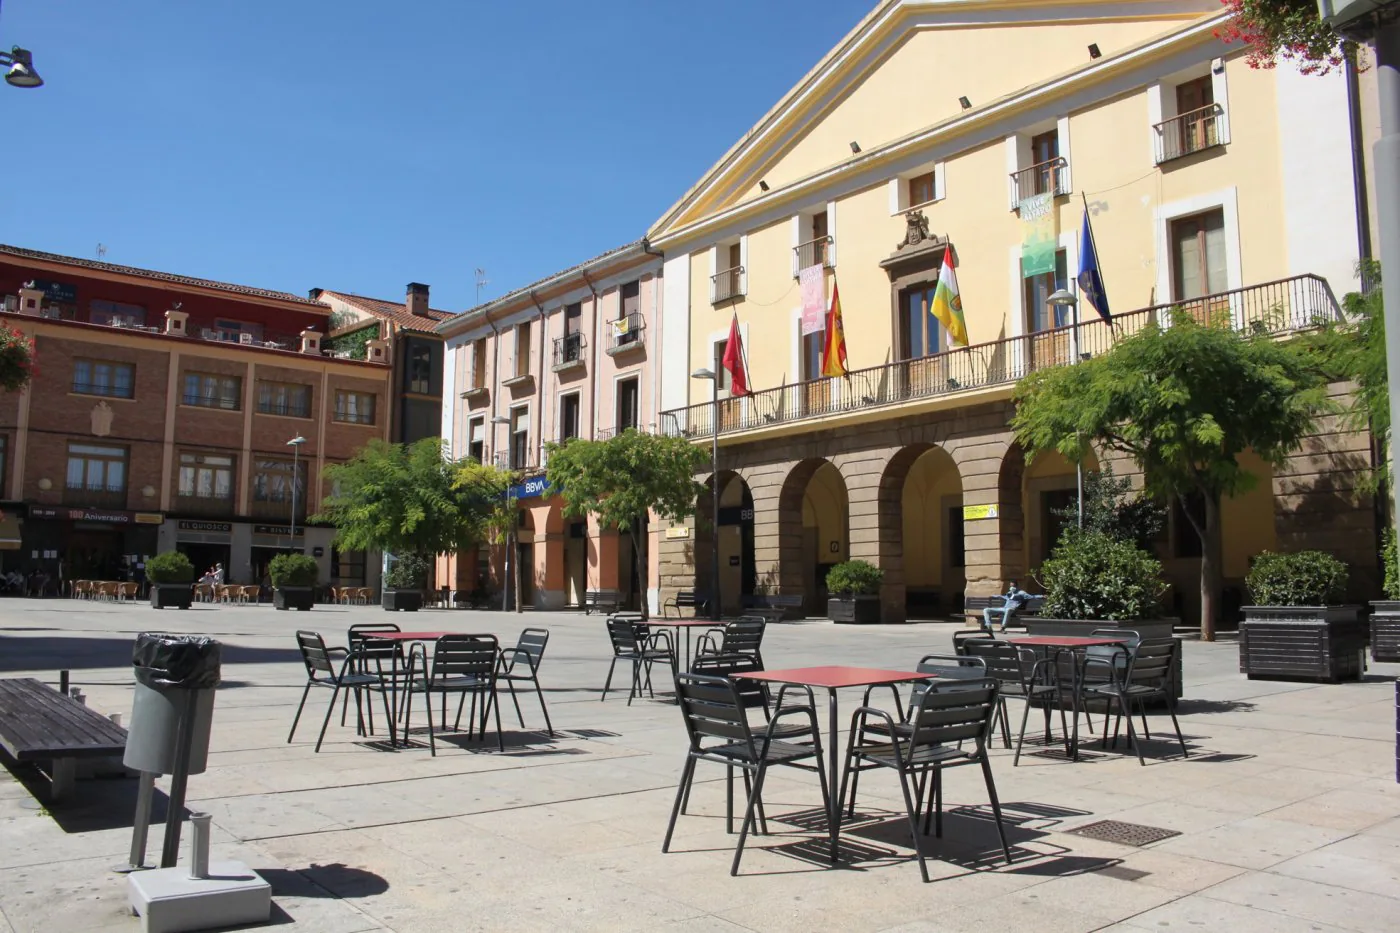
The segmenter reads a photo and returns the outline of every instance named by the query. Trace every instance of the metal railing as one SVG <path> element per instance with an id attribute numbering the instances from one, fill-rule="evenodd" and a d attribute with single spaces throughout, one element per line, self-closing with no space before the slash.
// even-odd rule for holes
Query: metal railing
<path id="1" fill-rule="evenodd" d="M 516 471 L 527 471 L 535 468 L 535 451 L 527 444 L 522 444 L 510 449 L 496 451 L 492 456 L 492 461 L 498 468 Z"/>
<path id="2" fill-rule="evenodd" d="M 284 403 L 264 402 L 260 401 L 256 408 L 257 413 L 274 415 L 306 418 L 310 416 L 310 402 L 292 403 Z"/>
<path id="3" fill-rule="evenodd" d="M 640 346 L 642 346 L 645 328 L 645 321 L 640 312 L 632 312 L 609 323 L 609 351 L 615 351 Z"/>
<path id="4" fill-rule="evenodd" d="M 333 413 L 333 421 L 347 423 L 370 425 L 374 424 L 374 412 L 353 411 L 341 409 L 335 409 Z"/>
<path id="5" fill-rule="evenodd" d="M 850 372 L 848 376 L 811 380 L 755 392 L 748 396 L 698 404 L 662 412 L 661 432 L 670 436 L 711 437 L 718 417 L 720 434 L 754 430 L 836 414 L 896 406 L 919 399 L 1012 384 L 1032 372 L 1104 354 L 1118 342 L 1152 323 L 1166 324 L 1174 308 L 1203 321 L 1226 321 L 1240 333 L 1283 335 L 1313 328 L 1320 322 L 1340 319 L 1340 307 L 1326 279 L 1308 274 L 1120 314 L 1106 323 L 1085 304 L 1085 312 L 1093 317 L 1081 323 L 952 350 L 917 359 L 904 360 Z"/>
<path id="6" fill-rule="evenodd" d="M 213 396 L 200 394 L 184 393 L 182 397 L 182 405 L 229 410 L 239 410 L 241 406 L 241 401 L 238 397 L 220 396 Z"/>
<path id="7" fill-rule="evenodd" d="M 134 388 L 131 384 L 123 385 L 117 385 L 110 383 L 89 383 L 73 382 L 72 387 L 72 393 L 128 399 L 132 398 L 134 394 Z"/>
<path id="8" fill-rule="evenodd" d="M 831 256 L 835 238 L 828 236 L 812 240 L 794 247 L 795 262 L 794 277 L 803 269 L 812 266 L 831 267 Z"/>
<path id="9" fill-rule="evenodd" d="M 1156 163 L 1160 164 L 1225 143 L 1223 122 L 1223 108 L 1217 104 L 1211 104 L 1155 124 L 1156 138 Z"/>
<path id="10" fill-rule="evenodd" d="M 1057 157 L 1010 174 L 1011 191 L 1014 203 L 1018 204 L 1030 197 L 1041 194 L 1064 195 L 1069 193 L 1069 175 L 1067 161 L 1062 157 Z"/>
<path id="11" fill-rule="evenodd" d="M 69 506 L 86 507 L 96 509 L 125 510 L 127 505 L 127 490 L 123 487 L 111 487 L 102 485 L 70 484 L 65 487 L 64 504 Z"/>
<path id="12" fill-rule="evenodd" d="M 745 269 L 742 265 L 716 273 L 711 278 L 711 296 L 712 304 L 743 297 L 746 291 L 746 282 Z"/>
<path id="13" fill-rule="evenodd" d="M 586 339 L 582 333 L 574 333 L 554 338 L 553 343 L 553 369 L 559 369 L 581 364 L 585 362 Z"/>
<path id="14" fill-rule="evenodd" d="M 288 523 L 292 514 L 292 503 L 290 493 L 284 495 L 273 495 L 263 498 L 254 497 L 250 503 L 250 510 L 253 518 L 263 519 L 275 523 Z M 305 495 L 299 492 L 296 498 L 297 523 L 304 523 L 306 516 L 306 508 Z"/>
<path id="15" fill-rule="evenodd" d="M 226 496 L 204 495 L 176 495 L 175 500 L 175 511 L 180 513 L 219 517 L 232 516 L 234 512 L 235 501 L 231 493 Z"/>

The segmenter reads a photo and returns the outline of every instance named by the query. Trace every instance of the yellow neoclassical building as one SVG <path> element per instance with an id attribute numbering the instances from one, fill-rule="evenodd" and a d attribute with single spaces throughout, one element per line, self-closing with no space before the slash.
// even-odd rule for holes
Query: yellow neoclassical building
<path id="1" fill-rule="evenodd" d="M 661 429 L 707 443 L 719 430 L 719 581 L 726 611 L 754 593 L 801 594 L 809 613 L 824 614 L 823 574 L 837 561 L 864 557 L 885 569 L 883 608 L 886 619 L 954 612 L 966 595 L 990 594 L 1014 578 L 1023 584 L 1053 546 L 1075 488 L 1074 468 L 1056 456 L 1028 461 L 1007 428 L 1013 384 L 1027 372 L 1097 354 L 1173 305 L 1281 334 L 1337 313 L 1337 297 L 1355 288 L 1365 188 L 1354 183 L 1348 78 L 1303 76 L 1288 66 L 1261 72 L 1215 36 L 1225 14 L 1218 0 L 1042 2 L 1038 0 L 885 0 L 872 11 L 652 226 L 647 241 L 665 254 L 659 350 Z M 1258 488 L 1225 504 L 1227 608 L 1255 553 L 1304 541 L 1348 558 L 1360 589 L 1374 581 L 1374 506 L 1352 494 L 1354 469 L 1370 462 L 1370 440 L 1330 425 L 1281 471 L 1255 461 Z M 677 590 L 711 590 L 713 532 L 703 520 L 659 534 L 660 600 Z M 839 285 L 851 375 L 821 379 L 822 317 L 803 307 L 802 271 L 820 268 L 823 305 Z M 1180 515 L 1159 544 L 1181 615 L 1198 613 L 1196 541 Z M 1046 302 L 1058 288 L 1078 293 L 1081 224 L 1088 212 L 1113 320 L 1106 324 L 1086 301 L 1075 308 Z M 947 251 L 955 262 L 971 346 L 954 348 L 928 306 Z M 732 398 L 722 377 L 717 406 L 695 370 L 714 369 L 735 316 L 747 351 L 749 397 Z"/>

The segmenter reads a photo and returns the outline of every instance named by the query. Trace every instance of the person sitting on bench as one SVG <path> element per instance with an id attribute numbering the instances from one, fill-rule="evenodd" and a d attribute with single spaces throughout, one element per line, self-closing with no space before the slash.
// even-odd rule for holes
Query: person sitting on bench
<path id="1" fill-rule="evenodd" d="M 1003 596 L 1003 605 L 999 607 L 990 607 L 983 609 L 984 629 L 990 634 L 993 630 L 993 621 L 999 614 L 1000 618 L 999 631 L 1004 633 L 1011 619 L 1017 611 L 1021 609 L 1030 598 L 1031 594 L 1019 589 L 1014 580 L 1009 582 L 1008 590 Z"/>

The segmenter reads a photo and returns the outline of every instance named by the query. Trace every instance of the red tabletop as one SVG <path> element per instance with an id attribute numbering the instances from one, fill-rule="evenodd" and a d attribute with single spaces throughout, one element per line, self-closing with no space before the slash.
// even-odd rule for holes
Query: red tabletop
<path id="1" fill-rule="evenodd" d="M 1012 644 L 1029 647 L 1070 648 L 1083 647 L 1116 646 L 1126 641 L 1128 637 L 1104 637 L 1096 636 L 1092 637 L 1076 636 L 1025 636 L 1007 639 Z"/>
<path id="2" fill-rule="evenodd" d="M 753 672 L 733 675 L 740 678 L 825 688 L 831 689 L 917 681 L 932 678 L 935 674 L 846 666 L 819 666 L 813 667 Z"/>
<path id="3" fill-rule="evenodd" d="M 379 638 L 388 640 L 433 641 L 445 635 L 456 635 L 465 633 L 449 632 L 395 632 L 384 631 L 380 632 L 361 632 L 357 634 L 363 637 Z"/>

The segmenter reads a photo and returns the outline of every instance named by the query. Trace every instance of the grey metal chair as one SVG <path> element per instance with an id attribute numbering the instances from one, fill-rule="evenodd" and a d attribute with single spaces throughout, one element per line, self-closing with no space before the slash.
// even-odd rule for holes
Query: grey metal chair
<path id="1" fill-rule="evenodd" d="M 606 625 L 613 652 L 613 657 L 600 701 L 605 701 L 617 663 L 622 660 L 633 666 L 628 705 L 645 690 L 654 698 L 651 676 L 653 665 L 659 662 L 669 665 L 674 675 L 677 668 L 677 656 L 668 632 L 652 633 L 644 623 L 620 615 L 608 618 Z"/>
<path id="2" fill-rule="evenodd" d="M 1122 722 L 1126 720 L 1128 742 L 1136 752 L 1140 765 L 1145 765 L 1145 760 L 1134 732 L 1132 717 L 1132 704 L 1137 703 L 1142 716 L 1144 739 L 1151 740 L 1146 717 L 1146 703 L 1150 700 L 1161 700 L 1165 702 L 1184 758 L 1190 757 L 1176 717 L 1176 702 L 1173 695 L 1172 680 L 1176 654 L 1181 648 L 1175 638 L 1167 639 L 1143 639 L 1136 645 L 1130 661 L 1117 677 L 1106 683 L 1084 685 L 1084 696 L 1105 699 L 1117 710 L 1113 740 L 1115 747 Z M 1103 745 L 1108 745 L 1107 725 L 1105 721 Z"/>
<path id="3" fill-rule="evenodd" d="M 356 653 L 339 648 L 327 648 L 320 633 L 302 630 L 296 633 L 296 639 L 308 677 L 286 742 L 292 742 L 299 721 L 312 686 L 332 689 L 331 697 L 314 750 L 319 752 L 340 691 L 344 689 L 353 692 L 357 708 L 357 719 L 361 734 L 364 730 L 362 693 L 378 684 L 378 678 L 372 675 L 356 673 L 354 669 L 357 659 Z M 386 697 L 385 702 L 385 716 L 391 717 Z M 337 658 L 341 659 L 337 670 Z"/>
<path id="4" fill-rule="evenodd" d="M 515 647 L 503 649 L 500 658 L 500 669 L 497 680 L 505 683 L 509 690 L 521 727 L 525 726 L 513 682 L 532 683 L 537 694 L 546 723 L 548 733 L 551 738 L 555 735 L 537 674 L 549 639 L 549 630 L 541 628 L 527 628 L 522 631 Z"/>
<path id="5" fill-rule="evenodd" d="M 749 654 L 756 658 L 759 664 L 763 664 L 761 645 L 766 629 L 767 622 L 760 618 L 742 618 L 726 623 L 723 627 L 707 630 L 701 637 L 697 645 L 697 655 L 714 654 Z"/>
<path id="6" fill-rule="evenodd" d="M 452 731 L 457 731 L 467 696 L 472 697 L 472 711 L 469 717 L 468 736 L 472 735 L 476 724 L 476 703 L 481 700 L 480 729 L 483 735 L 489 715 L 494 708 L 498 750 L 505 751 L 496 694 L 499 655 L 498 642 L 494 635 L 471 634 L 467 635 L 443 635 L 436 640 L 430 667 L 425 644 L 415 643 L 409 651 L 409 675 L 404 726 L 405 736 L 411 732 L 412 696 L 420 692 L 425 698 L 431 752 L 436 755 L 435 732 L 433 724 L 431 694 L 441 694 L 441 730 L 447 733 L 447 695 L 453 693 L 459 694 L 459 703 Z"/>

